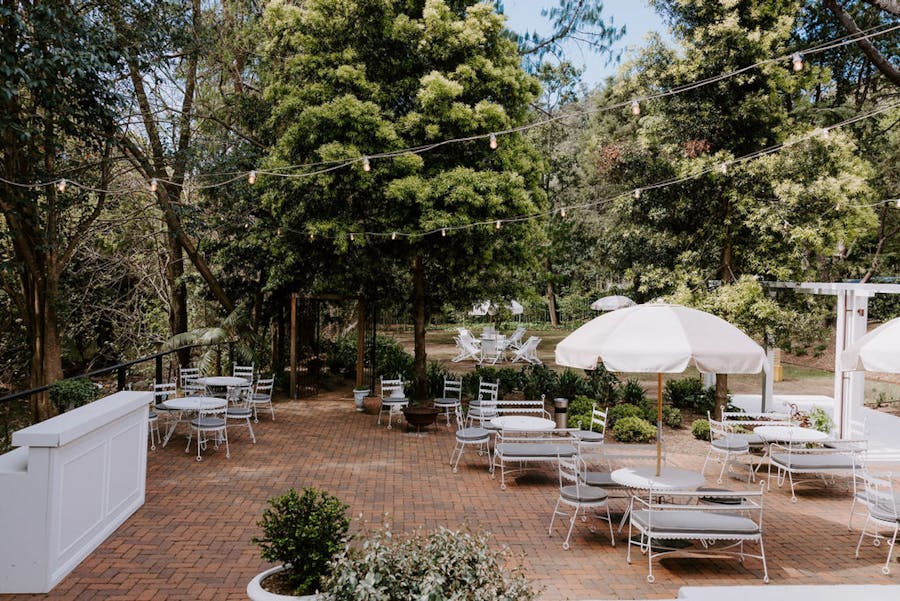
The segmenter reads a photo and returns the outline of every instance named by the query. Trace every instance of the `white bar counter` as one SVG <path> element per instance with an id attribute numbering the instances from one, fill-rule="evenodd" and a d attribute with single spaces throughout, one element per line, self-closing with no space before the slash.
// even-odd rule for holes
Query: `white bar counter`
<path id="1" fill-rule="evenodd" d="M 12 443 L 19 448 L 0 456 L 0 558 L 0 593 L 47 593 L 144 503 L 146 478 L 148 407 L 154 396 L 150 391 L 122 391 L 13 433 Z"/>

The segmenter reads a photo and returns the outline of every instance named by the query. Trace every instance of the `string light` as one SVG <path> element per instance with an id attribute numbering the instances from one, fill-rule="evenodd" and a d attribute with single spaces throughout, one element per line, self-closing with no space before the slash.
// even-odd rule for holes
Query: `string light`
<path id="1" fill-rule="evenodd" d="M 368 156 L 363 156 L 362 163 L 362 167 L 364 172 L 370 172 L 371 168 L 370 162 Z"/>
<path id="2" fill-rule="evenodd" d="M 898 198 L 895 202 L 895 206 L 896 208 L 900 209 L 900 198 Z"/>
<path id="3" fill-rule="evenodd" d="M 397 233 L 395 230 L 391 235 L 391 240 L 396 240 L 397 238 Z"/>
<path id="4" fill-rule="evenodd" d="M 312 232 L 310 232 L 309 235 L 309 241 L 312 242 L 313 242 L 315 238 L 315 234 Z"/>
<path id="5" fill-rule="evenodd" d="M 255 170 L 251 170 L 248 175 L 247 179 L 249 184 L 251 185 L 255 184 L 257 177 L 257 173 Z"/>
<path id="6" fill-rule="evenodd" d="M 638 100 L 635 99 L 631 101 L 631 111 L 632 115 L 637 116 L 640 114 L 641 110 Z"/>
<path id="7" fill-rule="evenodd" d="M 498 142 L 496 137 L 495 134 L 491 133 L 489 139 L 489 147 L 493 150 L 497 149 L 498 145 Z"/>
<path id="8" fill-rule="evenodd" d="M 61 193 L 64 193 L 66 189 L 67 185 L 67 181 L 63 178 L 63 179 L 59 180 L 56 186 L 57 191 Z"/>
<path id="9" fill-rule="evenodd" d="M 355 241 L 355 234 L 351 232 L 349 235 L 350 241 Z"/>
<path id="10" fill-rule="evenodd" d="M 719 168 L 720 172 L 724 175 L 728 172 L 728 164 L 723 162 L 720 166 Z"/>
<path id="11" fill-rule="evenodd" d="M 794 53 L 791 57 L 792 64 L 793 68 L 793 71 L 798 72 L 803 69 L 803 59 L 801 53 Z"/>
<path id="12" fill-rule="evenodd" d="M 824 139 L 829 139 L 830 135 L 829 129 L 826 127 L 827 128 L 822 128 L 821 133 L 821 137 Z"/>
<path id="13" fill-rule="evenodd" d="M 150 182 L 149 188 L 151 192 L 155 193 L 157 191 L 158 185 L 157 180 L 156 178 L 152 178 Z"/>
<path id="14" fill-rule="evenodd" d="M 560 210 L 560 215 L 564 220 L 567 216 L 567 211 L 565 207 L 562 207 Z"/>
<path id="15" fill-rule="evenodd" d="M 446 228 L 442 228 L 441 231 L 441 236 L 446 238 L 447 234 Z"/>
<path id="16" fill-rule="evenodd" d="M 639 200 L 641 197 L 641 193 L 642 193 L 640 188 L 636 188 L 633 192 L 633 196 L 635 200 Z"/>
<path id="17" fill-rule="evenodd" d="M 498 219 L 495 223 L 495 228 L 496 230 L 500 230 L 501 228 L 501 220 Z"/>

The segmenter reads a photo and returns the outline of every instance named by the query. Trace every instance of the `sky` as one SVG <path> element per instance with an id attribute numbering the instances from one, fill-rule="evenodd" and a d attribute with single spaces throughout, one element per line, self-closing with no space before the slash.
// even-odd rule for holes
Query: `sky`
<path id="1" fill-rule="evenodd" d="M 665 34 L 665 26 L 659 17 L 649 6 L 646 0 L 604 0 L 603 14 L 612 18 L 614 26 L 626 25 L 626 35 L 613 46 L 615 51 L 642 46 L 645 34 L 653 30 Z M 556 0 L 503 0 L 504 8 L 509 28 L 517 32 L 534 31 L 545 33 L 549 31 L 549 22 L 540 15 L 541 9 L 556 4 Z M 586 67 L 583 80 L 590 88 L 601 82 L 605 78 L 614 74 L 618 67 L 617 63 L 607 65 L 607 56 L 579 49 L 576 45 L 571 45 L 567 50 L 569 60 L 576 65 Z"/>

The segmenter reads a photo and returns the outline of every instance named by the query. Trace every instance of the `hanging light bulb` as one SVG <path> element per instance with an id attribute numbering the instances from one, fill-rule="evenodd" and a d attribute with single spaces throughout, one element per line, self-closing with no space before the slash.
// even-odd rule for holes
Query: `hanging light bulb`
<path id="1" fill-rule="evenodd" d="M 895 207 L 899 209 L 900 209 L 900 198 L 897 198 L 895 202 Z"/>
<path id="2" fill-rule="evenodd" d="M 441 235 L 442 237 L 446 237 L 447 236 L 447 232 L 445 228 L 442 228 L 441 231 Z"/>
<path id="3" fill-rule="evenodd" d="M 727 163 L 722 163 L 719 168 L 720 171 L 723 175 L 727 174 L 728 168 Z"/>
<path id="4" fill-rule="evenodd" d="M 281 228 L 277 228 L 276 230 L 276 234 L 277 236 L 281 236 Z"/>
<path id="5" fill-rule="evenodd" d="M 633 192 L 633 196 L 635 200 L 637 200 L 641 198 L 641 194 L 642 192 L 640 188 L 636 188 Z"/>
<path id="6" fill-rule="evenodd" d="M 493 150 L 497 148 L 498 146 L 498 142 L 496 137 L 495 134 L 491 133 L 490 135 L 489 142 L 489 147 Z"/>
<path id="7" fill-rule="evenodd" d="M 362 167 L 364 172 L 370 172 L 371 168 L 370 162 L 368 157 L 367 156 L 363 156 L 362 163 Z"/>
<path id="8" fill-rule="evenodd" d="M 158 187 L 158 183 L 156 178 L 152 178 L 149 185 L 150 191 L 155 193 L 156 192 Z"/>
<path id="9" fill-rule="evenodd" d="M 562 207 L 560 210 L 560 215 L 564 220 L 567 216 L 567 211 L 565 207 Z"/>
<path id="10" fill-rule="evenodd" d="M 66 179 L 62 179 L 57 182 L 57 183 L 56 187 L 58 192 L 63 193 L 65 192 L 67 186 L 67 182 Z"/>
<path id="11" fill-rule="evenodd" d="M 501 230 L 501 220 L 497 220 L 495 223 L 495 229 L 499 230 L 500 228 Z"/>
<path id="12" fill-rule="evenodd" d="M 315 237 L 315 234 L 312 232 L 310 232 L 309 235 L 309 240 L 310 242 L 314 241 Z"/>
<path id="13" fill-rule="evenodd" d="M 391 236 L 391 240 L 396 240 L 397 236 L 397 232 L 395 231 L 396 232 L 392 232 Z"/>
<path id="14" fill-rule="evenodd" d="M 826 128 L 822 128 L 821 133 L 821 137 L 824 139 L 829 139 L 830 135 L 830 131 L 827 127 Z"/>
<path id="15" fill-rule="evenodd" d="M 793 69 L 796 73 L 803 69 L 803 61 L 802 54 L 798 53 L 794 53 L 791 58 Z"/>
<path id="16" fill-rule="evenodd" d="M 639 115 L 641 110 L 640 107 L 639 100 L 635 99 L 631 101 L 631 111 L 632 115 L 637 116 Z"/>
<path id="17" fill-rule="evenodd" d="M 355 234 L 351 232 L 349 235 L 349 237 L 351 241 L 355 241 Z"/>
<path id="18" fill-rule="evenodd" d="M 257 172 L 255 170 L 251 170 L 248 175 L 248 183 L 252 185 L 255 184 L 257 176 Z"/>

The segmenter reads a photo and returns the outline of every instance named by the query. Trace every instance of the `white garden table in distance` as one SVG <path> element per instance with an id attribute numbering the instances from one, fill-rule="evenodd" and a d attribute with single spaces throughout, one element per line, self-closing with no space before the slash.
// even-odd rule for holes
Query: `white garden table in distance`
<path id="1" fill-rule="evenodd" d="M 164 447 L 167 444 L 175 430 L 178 423 L 183 422 L 183 413 L 196 413 L 203 409 L 211 409 L 224 408 L 226 405 L 226 400 L 222 398 L 201 396 L 190 396 L 170 399 L 163 402 L 166 407 L 180 412 L 178 419 L 171 422 L 162 443 Z"/>
<path id="2" fill-rule="evenodd" d="M 554 421 L 549 419 L 531 416 L 523 416 L 512 415 L 493 418 L 490 422 L 493 426 L 502 430 L 529 431 L 549 431 L 555 429 L 556 425 Z"/>
<path id="3" fill-rule="evenodd" d="M 782 425 L 756 426 L 753 432 L 763 439 L 766 447 L 764 455 L 768 463 L 771 450 L 771 443 L 787 443 L 791 444 L 796 443 L 803 444 L 816 442 L 828 439 L 829 435 L 814 429 L 792 425 L 788 426 Z M 758 462 L 756 470 L 757 474 L 763 462 Z"/>

